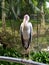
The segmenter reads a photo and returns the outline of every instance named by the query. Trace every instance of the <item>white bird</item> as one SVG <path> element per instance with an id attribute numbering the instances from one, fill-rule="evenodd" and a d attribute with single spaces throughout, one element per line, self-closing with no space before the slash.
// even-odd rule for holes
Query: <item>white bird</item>
<path id="1" fill-rule="evenodd" d="M 27 50 L 29 47 L 30 42 L 31 44 L 32 38 L 32 26 L 31 22 L 29 22 L 30 17 L 29 16 L 27 13 L 24 17 L 23 21 L 20 26 L 20 31 L 22 44 L 25 50 Z"/>

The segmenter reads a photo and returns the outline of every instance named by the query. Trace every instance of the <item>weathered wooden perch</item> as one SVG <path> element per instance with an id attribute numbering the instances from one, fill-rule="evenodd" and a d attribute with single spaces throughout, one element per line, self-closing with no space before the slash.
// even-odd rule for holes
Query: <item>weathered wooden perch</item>
<path id="1" fill-rule="evenodd" d="M 46 65 L 48 64 L 38 63 L 40 62 L 35 62 L 31 60 L 22 59 L 18 58 L 14 58 L 10 57 L 0 56 L 0 61 L 4 61 L 13 62 L 20 63 L 28 65 Z"/>

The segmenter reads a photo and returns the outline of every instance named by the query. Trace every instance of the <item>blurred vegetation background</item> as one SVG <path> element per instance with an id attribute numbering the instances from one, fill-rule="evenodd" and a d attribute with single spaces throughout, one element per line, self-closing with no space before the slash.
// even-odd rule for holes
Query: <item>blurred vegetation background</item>
<path id="1" fill-rule="evenodd" d="M 24 48 L 22 47 L 20 35 L 20 24 L 21 24 L 23 20 L 23 16 L 26 14 L 28 14 L 30 17 L 30 22 L 32 23 L 33 27 L 33 36 L 32 43 L 30 45 L 30 53 L 32 54 L 30 54 L 32 58 L 31 59 L 32 59 L 35 61 L 37 61 L 45 63 L 49 63 L 49 56 L 47 56 L 48 54 L 48 52 L 42 52 L 43 50 L 48 48 L 49 46 L 49 9 L 46 5 L 46 2 L 49 2 L 49 0 L 0 0 L 0 45 L 1 49 L 0 50 L 2 53 L 0 55 L 7 56 L 5 55 L 9 56 L 12 56 L 13 58 L 13 53 L 15 58 L 15 56 L 18 57 L 24 58 L 23 57 Z M 2 64 L 2 60 L 0 63 L 2 65 L 17 65 L 19 65 L 15 63 L 15 64 L 10 63 L 8 64 L 7 62 L 3 62 L 3 64 Z M 45 59 L 45 55 L 44 58 L 43 62 L 40 58 L 40 60 L 37 60 L 41 57 L 44 57 L 43 56 L 42 54 L 46 54 L 47 57 Z M 38 54 L 42 55 L 42 56 L 39 56 L 40 57 L 39 58 L 35 60 L 33 58 L 37 57 L 36 58 L 39 57 L 37 56 L 35 55 L 39 55 Z M 18 64 L 21 65 L 23 64 Z M 16 52 L 16 56 L 15 54 Z M 8 54 L 9 52 L 9 55 Z"/>

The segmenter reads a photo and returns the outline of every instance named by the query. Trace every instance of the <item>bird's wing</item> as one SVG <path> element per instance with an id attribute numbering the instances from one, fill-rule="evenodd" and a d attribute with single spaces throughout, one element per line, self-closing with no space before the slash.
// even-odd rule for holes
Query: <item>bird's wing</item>
<path id="1" fill-rule="evenodd" d="M 31 22 L 30 24 L 30 37 L 31 41 L 32 41 L 33 29 Z"/>
<path id="2" fill-rule="evenodd" d="M 22 27 L 20 25 L 20 31 L 21 39 L 23 47 L 24 47 L 24 41 L 23 36 Z"/>
<path id="3" fill-rule="evenodd" d="M 31 42 L 32 42 L 33 30 L 33 28 L 32 23 L 30 29 L 31 33 L 30 31 L 31 35 Z"/>
<path id="4" fill-rule="evenodd" d="M 26 49 L 28 48 L 32 40 L 32 26 L 30 26 L 30 32 L 29 36 L 28 45 Z"/>

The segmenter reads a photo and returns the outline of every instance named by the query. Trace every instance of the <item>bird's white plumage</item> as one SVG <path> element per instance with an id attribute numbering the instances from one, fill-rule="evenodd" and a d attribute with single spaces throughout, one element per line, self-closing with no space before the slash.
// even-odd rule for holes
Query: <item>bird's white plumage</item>
<path id="1" fill-rule="evenodd" d="M 25 15 L 23 21 L 20 26 L 21 37 L 22 43 L 25 49 L 26 48 L 27 49 L 28 48 L 30 43 L 32 39 L 32 25 L 30 21 L 29 23 L 29 16 L 27 15 Z"/>
<path id="2" fill-rule="evenodd" d="M 26 25 L 26 30 L 25 28 L 23 29 L 22 30 L 23 38 L 26 40 L 28 40 L 30 36 L 30 26 L 32 30 L 32 24 L 29 22 L 24 24 Z M 23 22 L 21 25 L 21 28 L 23 28 Z"/>

